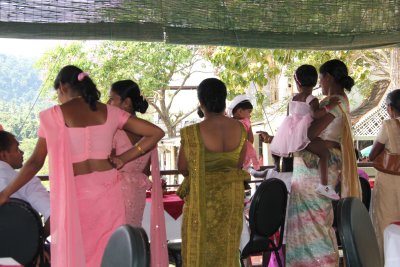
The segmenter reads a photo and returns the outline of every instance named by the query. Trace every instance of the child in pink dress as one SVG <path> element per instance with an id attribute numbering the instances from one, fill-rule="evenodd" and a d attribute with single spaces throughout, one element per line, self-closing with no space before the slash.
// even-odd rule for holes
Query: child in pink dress
<path id="1" fill-rule="evenodd" d="M 315 154 L 320 158 L 319 162 L 321 182 L 316 188 L 316 192 L 331 199 L 338 200 L 339 197 L 332 186 L 328 185 L 328 163 L 329 151 L 325 145 L 324 141 L 319 138 L 310 141 L 307 135 L 308 129 L 313 119 L 317 119 L 322 117 L 331 109 L 338 104 L 337 99 L 331 99 L 331 102 L 323 108 L 320 108 L 318 99 L 312 95 L 312 91 L 317 82 L 318 76 L 316 69 L 310 65 L 302 65 L 296 71 L 294 77 L 299 93 L 295 95 L 289 103 L 288 110 L 288 115 L 284 120 L 278 130 L 271 143 L 271 154 L 286 158 L 291 153 L 306 149 Z"/>
<path id="2" fill-rule="evenodd" d="M 243 169 L 247 170 L 251 167 L 257 170 L 261 167 L 260 166 L 257 156 L 256 152 L 253 146 L 254 138 L 251 126 L 251 122 L 250 120 L 253 107 L 249 99 L 246 95 L 239 95 L 234 98 L 228 108 L 228 115 L 240 121 L 243 125 L 248 135 L 246 145 L 246 154 L 243 166 Z"/>

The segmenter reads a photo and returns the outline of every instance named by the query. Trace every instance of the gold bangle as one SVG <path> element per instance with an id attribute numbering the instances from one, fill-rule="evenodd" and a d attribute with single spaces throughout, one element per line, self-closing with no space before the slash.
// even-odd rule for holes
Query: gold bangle
<path id="1" fill-rule="evenodd" d="M 135 143 L 134 147 L 138 148 L 137 149 L 142 155 L 146 153 L 145 152 L 138 143 Z"/>

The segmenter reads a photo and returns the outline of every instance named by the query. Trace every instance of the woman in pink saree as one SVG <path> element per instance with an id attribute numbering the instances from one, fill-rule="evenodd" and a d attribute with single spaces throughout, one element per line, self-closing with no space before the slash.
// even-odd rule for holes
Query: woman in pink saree
<path id="1" fill-rule="evenodd" d="M 154 170 L 158 165 L 158 154 L 156 148 L 152 152 L 148 152 L 136 159 L 126 164 L 119 171 L 121 178 L 121 186 L 125 207 L 126 222 L 134 226 L 142 226 L 143 215 L 146 202 L 146 190 L 150 188 L 151 183 L 148 177 L 151 164 L 152 167 L 151 176 L 154 184 L 159 186 L 152 186 L 151 225 L 151 264 L 153 267 L 160 266 L 168 266 L 168 254 L 166 246 L 165 221 L 162 198 L 161 182 L 159 172 Z M 145 113 L 148 107 L 148 103 L 141 94 L 139 87 L 133 80 L 121 80 L 112 84 L 109 94 L 109 99 L 108 104 L 115 106 L 131 114 L 132 117 L 136 117 L 136 112 Z M 142 136 L 123 130 L 117 130 L 113 142 L 113 147 L 117 155 L 122 154 L 136 145 L 142 138 Z"/>
<path id="2" fill-rule="evenodd" d="M 17 178 L 6 188 L 0 194 L 0 205 L 6 201 L 10 195 L 24 185 L 41 169 L 48 153 L 51 197 L 51 220 L 52 254 L 51 265 L 57 267 L 99 267 L 104 250 L 110 236 L 115 229 L 126 222 L 120 182 L 116 168 L 120 168 L 126 163 L 140 156 L 155 147 L 158 141 L 164 136 L 164 132 L 156 126 L 146 121 L 131 117 L 129 113 L 117 108 L 97 102 L 101 95 L 87 73 L 74 66 L 66 66 L 60 71 L 55 80 L 54 85 L 61 105 L 57 105 L 40 113 L 40 119 L 39 138 L 32 156 L 23 166 Z M 123 129 L 143 137 L 137 145 L 119 156 L 110 156 L 113 137 L 117 129 Z"/>

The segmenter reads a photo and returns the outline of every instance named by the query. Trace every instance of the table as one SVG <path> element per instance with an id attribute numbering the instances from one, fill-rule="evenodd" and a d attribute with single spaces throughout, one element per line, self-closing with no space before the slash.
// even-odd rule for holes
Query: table
<path id="1" fill-rule="evenodd" d="M 167 240 L 181 239 L 182 212 L 183 208 L 184 201 L 177 196 L 173 191 L 172 193 L 164 195 L 163 199 L 166 230 Z M 152 201 L 150 196 L 146 198 L 146 203 L 143 218 L 142 225 L 148 236 L 150 239 L 150 221 L 151 207 Z"/>
<path id="2" fill-rule="evenodd" d="M 400 265 L 400 222 L 396 222 L 391 224 L 385 228 L 384 233 L 384 251 L 385 263 L 385 267 L 399 267 Z"/>

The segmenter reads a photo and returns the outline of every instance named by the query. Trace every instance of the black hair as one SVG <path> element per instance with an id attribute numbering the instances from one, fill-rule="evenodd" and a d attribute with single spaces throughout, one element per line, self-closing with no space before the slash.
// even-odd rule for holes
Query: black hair
<path id="1" fill-rule="evenodd" d="M 1 132 L 0 130 L 0 151 L 9 151 L 13 142 L 15 138 L 14 135 L 6 131 L 2 130 Z"/>
<path id="2" fill-rule="evenodd" d="M 253 109 L 253 106 L 249 100 L 245 100 L 239 103 L 233 108 L 232 113 L 234 115 L 238 109 L 242 109 L 245 110 L 249 109 Z"/>
<path id="3" fill-rule="evenodd" d="M 354 80 L 348 74 L 348 70 L 346 65 L 341 61 L 337 59 L 333 59 L 326 62 L 320 67 L 319 71 L 322 75 L 323 74 L 329 73 L 334 79 L 337 84 L 338 84 L 343 88 L 350 92 L 352 87 L 354 86 Z"/>
<path id="4" fill-rule="evenodd" d="M 318 75 L 317 71 L 314 66 L 305 64 L 297 68 L 295 72 L 295 79 L 301 86 L 306 87 L 314 87 L 317 83 L 318 79 Z"/>
<path id="5" fill-rule="evenodd" d="M 358 149 L 356 148 L 354 148 L 355 152 L 355 154 L 357 161 L 358 161 L 360 157 L 360 153 Z"/>
<path id="6" fill-rule="evenodd" d="M 216 78 L 209 78 L 202 81 L 199 85 L 197 89 L 197 93 L 199 101 L 205 108 L 207 111 L 215 113 L 220 113 L 224 111 L 226 107 L 226 103 L 227 91 L 225 84 L 220 80 Z"/>
<path id="7" fill-rule="evenodd" d="M 395 89 L 397 90 L 394 90 L 387 95 L 386 101 L 387 105 L 390 105 L 399 115 L 400 113 L 400 89 Z"/>
<path id="8" fill-rule="evenodd" d="M 78 79 L 79 74 L 84 73 L 81 69 L 73 65 L 69 65 L 62 68 L 58 74 L 54 82 L 54 87 L 57 91 L 59 89 L 60 85 L 65 83 L 69 85 L 72 89 L 81 93 L 86 103 L 88 103 L 92 111 L 96 111 L 96 103 L 100 98 L 101 94 L 92 80 L 88 75 L 84 75 L 82 79 Z"/>
<path id="9" fill-rule="evenodd" d="M 198 107 L 197 112 L 197 113 L 199 117 L 199 118 L 203 118 L 204 116 L 204 114 L 200 107 Z"/>
<path id="10" fill-rule="evenodd" d="M 115 82 L 111 86 L 111 90 L 115 93 L 120 96 L 121 100 L 122 101 L 123 101 L 128 98 L 131 100 L 132 104 L 132 113 L 139 112 L 143 114 L 145 113 L 149 105 L 145 98 L 141 95 L 141 92 L 139 87 L 138 84 L 131 80 L 123 80 Z"/>

